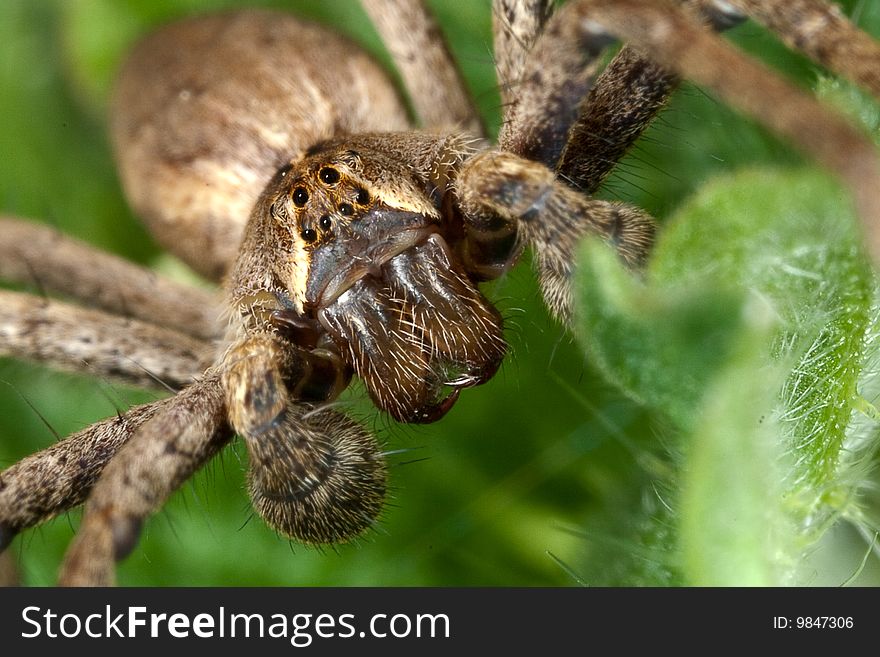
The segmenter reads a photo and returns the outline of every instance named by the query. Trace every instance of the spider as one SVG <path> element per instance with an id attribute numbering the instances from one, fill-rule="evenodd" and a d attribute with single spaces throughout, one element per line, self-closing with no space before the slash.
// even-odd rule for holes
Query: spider
<path id="1" fill-rule="evenodd" d="M 1 275 L 12 282 L 31 282 L 99 308 L 90 310 L 21 293 L 2 292 L 0 352 L 72 368 L 86 361 L 93 372 L 143 386 L 160 380 L 180 391 L 85 429 L 0 473 L 0 549 L 21 531 L 85 501 L 84 519 L 61 568 L 62 584 L 112 584 L 115 563 L 134 549 L 143 520 L 237 433 L 249 449 L 249 489 L 256 512 L 280 533 L 311 544 L 351 539 L 373 524 L 385 497 L 386 471 L 380 446 L 364 428 L 329 405 L 356 374 L 378 408 L 401 422 L 434 422 L 450 411 L 465 389 L 489 381 L 506 355 L 501 316 L 477 285 L 501 275 L 531 246 L 548 308 L 565 324 L 571 319 L 570 279 L 576 245 L 588 233 L 603 238 L 635 269 L 648 257 L 655 223 L 637 208 L 591 196 L 686 75 L 793 139 L 851 184 L 875 252 L 877 203 L 868 184 L 878 173 L 874 149 L 849 126 L 724 45 L 713 34 L 752 14 L 806 52 L 878 93 L 878 50 L 825 2 L 574 0 L 552 14 L 549 1 L 494 2 L 496 68 L 506 115 L 497 146 L 491 146 L 429 13 L 419 2 L 365 0 L 364 5 L 395 59 L 421 126 L 414 131 L 387 75 L 354 46 L 322 28 L 275 13 L 248 11 L 196 18 L 164 28 L 138 46 L 121 73 L 111 125 L 121 176 L 129 199 L 159 242 L 198 272 L 224 284 L 224 298 L 173 283 L 29 223 L 4 218 Z M 614 36 L 629 42 L 603 70 L 600 57 Z"/>

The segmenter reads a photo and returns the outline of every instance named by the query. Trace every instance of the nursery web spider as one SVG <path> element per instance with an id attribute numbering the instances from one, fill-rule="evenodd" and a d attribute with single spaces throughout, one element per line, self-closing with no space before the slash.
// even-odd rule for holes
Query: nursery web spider
<path id="1" fill-rule="evenodd" d="M 880 95 L 880 48 L 824 0 L 572 0 L 554 12 L 548 0 L 494 0 L 494 57 L 505 117 L 496 145 L 491 144 L 430 13 L 419 0 L 362 0 L 404 79 L 420 129 L 415 130 L 387 74 L 356 46 L 325 28 L 277 12 L 246 10 L 191 18 L 162 28 L 139 44 L 121 70 L 109 126 L 126 195 L 159 243 L 206 278 L 223 284 L 223 295 L 181 285 L 29 221 L 0 218 L 0 277 L 84 304 L 0 290 L 0 354 L 90 372 L 138 386 L 168 385 L 179 392 L 86 428 L 0 472 L 0 550 L 19 532 L 85 502 L 83 521 L 61 567 L 62 584 L 112 584 L 115 564 L 135 547 L 143 520 L 237 434 L 249 453 L 249 487 L 254 509 L 278 532 L 309 544 L 346 541 L 373 525 L 386 493 L 386 468 L 380 445 L 364 427 L 329 405 L 356 375 L 378 408 L 400 422 L 436 422 L 452 408 L 464 390 L 492 378 L 507 352 L 501 314 L 477 286 L 506 272 L 526 248 L 531 248 L 547 306 L 562 323 L 570 321 L 574 249 L 586 234 L 601 237 L 634 269 L 648 258 L 655 222 L 639 208 L 592 198 L 613 167 L 648 125 L 683 78 L 691 79 L 791 140 L 842 177 L 854 192 L 870 250 L 880 254 L 877 153 L 867 140 L 834 114 L 727 45 L 716 33 L 752 16 L 821 64 Z M 627 43 L 605 67 L 602 54 L 616 38 Z"/>

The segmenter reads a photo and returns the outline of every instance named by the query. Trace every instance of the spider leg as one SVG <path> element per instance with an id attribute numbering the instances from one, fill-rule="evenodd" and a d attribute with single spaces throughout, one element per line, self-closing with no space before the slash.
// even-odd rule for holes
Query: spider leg
<path id="1" fill-rule="evenodd" d="M 561 179 L 584 193 L 593 194 L 622 157 L 650 124 L 680 84 L 680 77 L 647 58 L 634 47 L 627 45 L 622 48 L 603 71 L 582 103 L 578 119 L 571 128 L 568 141 L 556 167 Z M 694 12 L 715 30 L 722 31 L 740 23 L 745 17 L 726 8 L 717 6 L 712 0 L 678 0 L 683 7 Z"/>
<path id="2" fill-rule="evenodd" d="M 337 412 L 327 409 L 308 412 L 311 408 L 295 401 L 289 393 L 291 380 L 304 377 L 305 370 L 294 351 L 287 349 L 273 336 L 256 334 L 246 338 L 227 353 L 222 381 L 232 426 L 245 441 L 249 452 L 249 487 L 254 509 L 272 527 L 284 535 L 309 543 L 332 543 L 347 540 L 359 534 L 372 523 L 381 510 L 385 494 L 386 466 L 376 439 L 357 423 Z"/>
<path id="3" fill-rule="evenodd" d="M 219 374 L 212 370 L 205 377 L 166 401 L 161 410 L 145 421 L 104 469 L 86 504 L 81 526 L 66 555 L 59 580 L 62 585 L 84 586 L 111 585 L 115 578 L 115 562 L 125 557 L 136 544 L 143 520 L 161 506 L 172 492 L 228 442 L 232 433 L 226 421 L 226 410 Z"/>
<path id="4" fill-rule="evenodd" d="M 423 126 L 428 129 L 451 127 L 479 134 L 483 133 L 481 121 L 434 18 L 422 0 L 360 0 L 369 15 L 393 59 L 404 81 L 414 108 Z"/>
<path id="5" fill-rule="evenodd" d="M 503 106 L 507 106 L 517 92 L 521 76 L 530 50 L 552 12 L 552 3 L 548 0 L 493 0 L 492 10 L 493 40 L 496 74 Z"/>
<path id="6" fill-rule="evenodd" d="M 880 196 L 876 192 L 880 171 L 880 162 L 874 144 L 847 121 L 826 108 L 818 101 L 777 76 L 761 64 L 742 54 L 684 13 L 669 7 L 663 0 L 579 0 L 572 5 L 577 23 L 584 22 L 591 35 L 600 24 L 610 32 L 634 44 L 659 64 L 710 90 L 731 106 L 749 115 L 814 158 L 821 164 L 838 175 L 851 191 L 861 218 L 869 250 L 876 260 L 880 260 Z"/>
<path id="7" fill-rule="evenodd" d="M 139 427 L 167 404 L 167 399 L 133 408 L 127 412 L 94 424 L 42 450 L 23 459 L 0 473 L 0 552 L 4 549 L 18 532 L 46 521 L 55 516 L 82 503 L 86 498 L 106 465 Z"/>
<path id="8" fill-rule="evenodd" d="M 622 157 L 664 106 L 679 82 L 679 77 L 645 58 L 633 47 L 624 47 L 613 59 L 599 77 L 582 104 L 582 110 L 572 128 L 557 167 L 558 176 L 574 188 L 588 194 L 594 193 Z"/>
<path id="9" fill-rule="evenodd" d="M 524 91 L 528 96 L 506 118 L 500 141 L 506 149 L 556 168 L 561 178 L 582 192 L 593 193 L 618 161 L 655 117 L 679 83 L 679 77 L 646 58 L 632 47 L 625 47 L 612 60 L 597 79 L 597 56 L 607 42 L 598 31 L 586 29 L 571 18 L 576 9 L 563 9 L 559 16 L 554 17 L 530 54 L 531 60 L 524 65 L 523 89 L 517 89 L 519 96 Z M 705 0 L 679 0 L 689 10 L 699 12 L 701 18 L 717 29 L 725 29 L 737 23 L 739 18 L 720 11 Z"/>
<path id="10" fill-rule="evenodd" d="M 654 222 L 648 215 L 633 207 L 622 204 L 590 199 L 557 179 L 555 173 L 543 165 L 504 151 L 492 150 L 479 154 L 466 162 L 459 177 L 457 191 L 461 208 L 471 219 L 471 227 L 488 242 L 496 235 L 504 236 L 514 229 L 518 232 L 520 241 L 534 245 L 542 289 L 548 306 L 557 317 L 567 323 L 571 317 L 571 295 L 569 284 L 575 260 L 575 250 L 581 238 L 588 234 L 600 236 L 614 246 L 625 262 L 634 267 L 642 264 L 653 241 Z"/>
<path id="11" fill-rule="evenodd" d="M 603 31 L 584 30 L 573 15 L 576 8 L 566 4 L 552 16 L 535 42 L 524 65 L 517 87 L 516 97 L 507 108 L 498 141 L 501 149 L 554 167 L 568 139 L 568 132 L 577 117 L 580 102 L 592 87 L 601 65 L 600 55 L 610 42 L 608 34 Z"/>
<path id="12" fill-rule="evenodd" d="M 609 41 L 606 30 L 591 21 L 577 2 L 565 6 L 548 21 L 524 62 L 516 100 L 508 108 L 499 139 L 500 148 L 510 153 L 489 152 L 468 162 L 459 180 L 458 194 L 469 233 L 463 249 L 465 263 L 473 271 L 490 276 L 503 269 L 527 242 L 536 247 L 537 263 L 546 300 L 554 314 L 567 321 L 571 313 L 569 285 L 575 245 L 588 232 L 606 237 L 632 267 L 642 263 L 652 242 L 654 229 L 653 220 L 634 208 L 595 201 L 566 192 L 545 167 L 558 168 L 559 177 L 574 188 L 592 192 L 655 115 L 679 81 L 677 75 L 650 61 L 633 48 L 625 48 L 596 81 L 600 65 L 600 56 Z M 705 19 L 720 29 L 736 21 L 720 10 L 699 6 L 699 0 L 682 0 L 692 11 L 701 7 Z M 521 157 L 546 166 L 531 165 Z"/>
<path id="13" fill-rule="evenodd" d="M 11 282 L 36 285 L 43 291 L 61 294 L 114 314 L 133 317 L 177 330 L 200 339 L 217 338 L 220 300 L 208 292 L 174 282 L 154 272 L 67 236 L 48 226 L 8 216 L 0 216 L 0 279 Z"/>
<path id="14" fill-rule="evenodd" d="M 819 64 L 862 86 L 880 100 L 880 46 L 867 34 L 859 29 L 848 20 L 839 7 L 823 0 L 728 0 L 729 4 L 757 20 L 778 34 L 787 45 L 802 52 Z"/>
<path id="15" fill-rule="evenodd" d="M 0 289 L 0 355 L 41 362 L 66 370 L 81 371 L 86 367 L 91 372 L 142 387 L 156 387 L 162 384 L 172 387 L 183 387 L 200 375 L 213 358 L 214 348 L 210 343 L 155 325 L 32 295 Z"/>
<path id="16" fill-rule="evenodd" d="M 488 151 L 467 161 L 458 177 L 456 193 L 466 222 L 467 239 L 463 249 L 465 264 L 472 270 L 490 275 L 504 269 L 526 243 L 534 246 L 544 296 L 552 312 L 564 321 L 571 320 L 571 296 L 568 288 L 578 239 L 590 233 L 606 237 L 630 266 L 641 265 L 653 240 L 654 221 L 636 208 L 589 199 L 556 180 L 554 168 L 569 140 L 570 129 L 599 72 L 601 54 L 610 41 L 605 31 L 580 18 L 577 5 L 567 5 L 550 18 L 531 50 L 524 67 L 515 102 L 508 109 L 499 139 L 501 150 Z M 654 66 L 648 78 L 660 70 Z"/>

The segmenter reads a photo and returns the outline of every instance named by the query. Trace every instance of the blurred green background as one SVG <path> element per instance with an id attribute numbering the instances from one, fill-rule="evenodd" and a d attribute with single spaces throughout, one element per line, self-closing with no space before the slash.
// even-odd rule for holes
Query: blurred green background
<path id="1" fill-rule="evenodd" d="M 357 400 L 355 413 L 376 430 L 391 450 L 412 450 L 392 458 L 392 497 L 376 531 L 354 544 L 319 550 L 288 543 L 251 516 L 243 479 L 244 450 L 233 446 L 191 481 L 146 525 L 139 548 L 118 568 L 122 585 L 253 585 L 548 586 L 662 583 L 670 565 L 661 531 L 644 531 L 653 509 L 662 507 L 665 492 L 652 486 L 657 461 L 666 458 L 667 422 L 627 399 L 593 369 L 578 346 L 544 311 L 530 267 L 524 262 L 490 290 L 507 317 L 512 354 L 493 382 L 465 393 L 453 411 L 439 423 L 424 427 L 396 426 Z M 122 199 L 105 133 L 104 105 L 112 76 L 129 44 L 152 26 L 199 10 L 248 4 L 277 7 L 335 26 L 387 62 L 382 46 L 356 1 L 233 2 L 216 0 L 3 0 L 0 6 L 0 193 L 3 211 L 51 224 L 100 247 L 184 278 L 184 267 L 161 254 Z M 707 179 L 721 172 L 759 163 L 789 165 L 800 161 L 795 153 L 694 87 L 686 85 L 608 183 L 602 195 L 639 204 L 662 220 Z M 154 396 L 85 376 L 66 375 L 0 358 L 0 446 L 0 468 L 51 443 L 55 439 L 32 405 L 60 436 Z M 489 0 L 432 1 L 474 97 L 494 133 L 500 120 L 491 56 Z M 17 538 L 12 548 L 25 584 L 52 584 L 65 548 L 79 522 L 78 510 Z M 807 584 L 841 584 L 859 568 L 866 546 L 843 524 L 813 554 Z M 816 67 L 788 51 L 759 27 L 749 22 L 733 31 L 734 41 L 807 87 L 815 83 Z M 880 34 L 880 10 L 874 2 L 846 2 L 844 7 L 874 34 Z M 880 583 L 880 569 L 874 559 L 861 572 L 859 583 Z"/>

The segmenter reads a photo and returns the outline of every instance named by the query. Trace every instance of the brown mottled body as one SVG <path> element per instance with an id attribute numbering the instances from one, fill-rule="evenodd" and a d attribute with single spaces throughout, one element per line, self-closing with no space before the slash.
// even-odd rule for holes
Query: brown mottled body
<path id="1" fill-rule="evenodd" d="M 498 147 L 450 127 L 480 129 L 447 50 L 422 1 L 366 3 L 399 66 L 425 131 L 410 131 L 404 111 L 384 73 L 357 48 L 326 30 L 272 12 L 248 11 L 191 19 L 165 28 L 139 45 L 119 79 L 112 129 L 123 182 L 133 204 L 160 241 L 199 272 L 216 279 L 226 275 L 226 333 L 215 342 L 213 297 L 185 291 L 109 259 L 94 257 L 99 276 L 82 264 L 90 249 L 12 220 L 0 220 L 16 239 L 0 247 L 0 274 L 17 281 L 35 280 L 45 291 L 97 302 L 104 314 L 16 293 L 0 292 L 0 351 L 64 366 L 86 362 L 96 370 L 148 386 L 143 369 L 184 389 L 175 396 L 90 427 L 0 473 L 0 550 L 20 531 L 87 499 L 83 522 L 65 561 L 60 580 L 66 584 L 112 584 L 114 563 L 135 545 L 141 524 L 174 490 L 237 432 L 249 450 L 249 493 L 260 516 L 284 535 L 313 543 L 345 541 L 370 528 L 383 506 L 387 475 L 379 444 L 362 426 L 326 407 L 357 374 L 378 407 L 402 422 L 432 422 L 451 410 L 465 389 L 491 379 L 506 353 L 501 316 L 477 285 L 505 273 L 528 245 L 533 248 L 544 296 L 552 312 L 566 322 L 572 315 L 570 282 L 577 245 L 586 234 L 601 237 L 634 269 L 645 263 L 654 235 L 653 220 L 637 208 L 588 197 L 657 112 L 680 77 L 692 78 L 796 142 L 843 176 L 855 191 L 876 254 L 880 254 L 879 167 L 873 145 L 819 105 L 718 40 L 704 22 L 719 30 L 738 18 L 729 8 L 752 4 L 709 0 L 575 0 L 548 19 L 550 2 L 498 0 L 494 3 L 498 72 L 507 109 Z M 818 0 L 796 2 L 791 16 L 778 0 L 766 1 L 767 10 L 812 51 L 823 50 L 803 28 Z M 877 55 L 877 45 L 832 38 L 835 63 Z M 612 34 L 631 41 L 602 73 L 598 61 Z M 38 262 L 42 248 L 54 254 L 56 271 L 29 277 Z M 129 284 L 145 286 L 136 298 L 125 293 Z M 857 64 L 842 68 L 861 81 Z"/>
<path id="2" fill-rule="evenodd" d="M 492 0 L 493 44 L 499 88 L 503 104 L 507 106 L 518 92 L 524 68 L 536 39 L 540 35 L 547 20 L 552 13 L 552 3 L 548 0 Z"/>
<path id="3" fill-rule="evenodd" d="M 874 40 L 851 23 L 840 8 L 822 0 L 789 0 L 785 2 L 766 2 L 762 0 L 729 0 L 730 4 L 776 32 L 791 47 L 801 51 L 826 68 L 861 85 L 880 100 L 880 53 Z"/>
<path id="4" fill-rule="evenodd" d="M 466 267 L 453 252 L 467 237 L 459 214 L 446 212 L 459 166 L 473 153 L 468 137 L 454 135 L 438 137 L 425 132 L 352 136 L 327 142 L 278 174 L 258 202 L 246 231 L 242 252 L 230 279 L 233 300 L 243 321 L 238 335 L 266 331 L 280 312 L 311 324 L 318 337 L 326 334 L 343 360 L 362 378 L 376 404 L 402 422 L 434 421 L 451 408 L 458 388 L 484 383 L 497 369 L 506 351 L 499 314 L 467 278 Z"/>
<path id="5" fill-rule="evenodd" d="M 217 294 L 173 281 L 149 269 L 139 266 L 65 235 L 49 227 L 9 216 L 0 216 L 0 280 L 37 286 L 43 293 L 56 293 L 116 315 L 135 318 L 174 329 L 197 338 L 207 340 L 216 338 L 223 332 L 219 318 L 223 299 Z M 43 267 L 44 261 L 52 261 L 52 267 Z"/>
<path id="6" fill-rule="evenodd" d="M 113 569 L 106 566 L 127 555 L 136 544 L 143 520 L 232 437 L 225 417 L 226 411 L 216 374 L 209 370 L 202 379 L 176 395 L 137 427 L 136 440 L 128 440 L 104 469 L 87 500 L 82 524 L 66 555 L 60 578 L 61 585 L 112 585 L 115 579 Z"/>
<path id="7" fill-rule="evenodd" d="M 433 129 L 455 129 L 468 131 L 476 134 L 482 132 L 481 120 L 470 98 L 460 74 L 443 39 L 433 16 L 421 0 L 362 0 L 361 3 L 388 47 L 397 68 L 404 79 L 416 113 L 423 127 Z"/>
<path id="8" fill-rule="evenodd" d="M 88 371 L 95 375 L 149 388 L 167 386 L 182 388 L 192 382 L 213 360 L 215 348 L 209 343 L 158 325 L 20 293 L 0 290 L 0 355 L 48 363 L 72 371 Z"/>
<path id="9" fill-rule="evenodd" d="M 84 502 L 106 465 L 130 438 L 136 429 L 167 405 L 168 400 L 162 400 L 130 409 L 125 413 L 92 425 L 58 442 L 39 453 L 27 457 L 0 473 L 0 546 L 0 550 L 21 530 L 41 523 Z"/>

